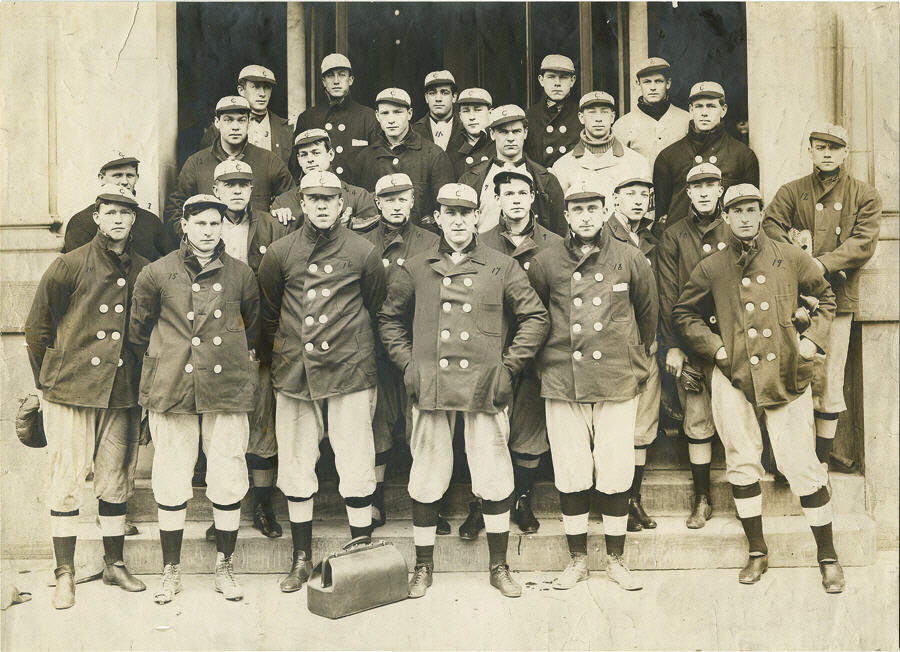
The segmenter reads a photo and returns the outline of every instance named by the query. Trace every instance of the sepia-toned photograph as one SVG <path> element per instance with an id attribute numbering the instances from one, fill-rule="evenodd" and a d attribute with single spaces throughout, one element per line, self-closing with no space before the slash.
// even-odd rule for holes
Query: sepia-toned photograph
<path id="1" fill-rule="evenodd" d="M 7 651 L 232 650 L 900 650 L 900 2 L 881 2 L 390 2 L 59 2 L 0 2 L 0 419 L 0 650 Z"/>

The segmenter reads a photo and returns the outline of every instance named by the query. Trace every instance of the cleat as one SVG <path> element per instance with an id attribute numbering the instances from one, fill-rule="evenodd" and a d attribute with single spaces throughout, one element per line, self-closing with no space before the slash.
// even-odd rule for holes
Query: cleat
<path id="1" fill-rule="evenodd" d="M 743 584 L 753 584 L 759 582 L 762 576 L 768 569 L 768 562 L 767 555 L 753 555 L 749 557 L 747 564 L 739 571 L 739 582 Z"/>
<path id="2" fill-rule="evenodd" d="M 539 522 L 532 511 L 531 502 L 531 490 L 519 494 L 511 514 L 512 519 L 519 527 L 522 533 L 527 534 L 532 534 L 537 532 L 540 526 Z"/>
<path id="3" fill-rule="evenodd" d="M 578 552 L 580 553 L 570 553 L 571 559 L 569 563 L 560 575 L 552 581 L 552 585 L 553 589 L 566 590 L 574 588 L 576 584 L 589 578 L 589 570 L 587 566 L 587 554 Z"/>
<path id="4" fill-rule="evenodd" d="M 75 602 L 75 591 L 74 570 L 71 566 L 65 565 L 55 569 L 54 573 L 56 580 L 56 584 L 52 599 L 53 606 L 57 609 L 67 609 L 73 606 Z"/>
<path id="5" fill-rule="evenodd" d="M 160 587 L 154 595 L 154 601 L 158 604 L 165 604 L 171 602 L 174 598 L 174 596 L 182 591 L 182 586 L 180 570 L 180 564 L 166 564 L 164 568 Z"/>
<path id="6" fill-rule="evenodd" d="M 607 554 L 607 575 L 609 579 L 628 591 L 642 590 L 642 586 L 625 564 L 621 556 Z"/>
<path id="7" fill-rule="evenodd" d="M 408 588 L 408 598 L 418 598 L 422 597 L 426 594 L 427 590 L 432 584 L 433 564 L 420 563 L 415 566 L 412 576 L 409 581 Z"/>
<path id="8" fill-rule="evenodd" d="M 709 496 L 703 494 L 699 495 L 695 495 L 692 512 L 686 520 L 686 526 L 690 529 L 699 529 L 705 526 L 712 514 L 712 509 L 710 503 Z"/>
<path id="9" fill-rule="evenodd" d="M 819 563 L 820 571 L 822 575 L 822 583 L 826 593 L 832 594 L 843 593 L 845 586 L 845 582 L 842 568 L 838 561 L 825 561 Z"/>
<path id="10" fill-rule="evenodd" d="M 269 538 L 277 538 L 282 536 L 282 528 L 275 518 L 274 510 L 271 503 L 257 503 L 254 508 L 253 521 L 253 527 Z"/>
<path id="11" fill-rule="evenodd" d="M 469 513 L 465 521 L 459 526 L 459 538 L 469 541 L 477 539 L 479 532 L 485 528 L 482 510 L 482 505 L 480 501 L 476 500 L 469 503 Z"/>
<path id="12" fill-rule="evenodd" d="M 227 600 L 234 601 L 240 601 L 243 597 L 243 592 L 234 575 L 233 564 L 233 555 L 226 557 L 221 553 L 217 553 L 217 559 L 215 571 L 215 588 L 217 592 L 222 593 Z"/>
<path id="13" fill-rule="evenodd" d="M 644 529 L 653 529 L 657 527 L 656 521 L 647 514 L 642 505 L 640 493 L 629 499 L 629 524 L 633 519 L 641 526 L 637 531 Z"/>
<path id="14" fill-rule="evenodd" d="M 509 567 L 506 563 L 493 565 L 490 569 L 490 584 L 494 587 L 505 597 L 520 597 L 522 594 L 522 588 L 511 576 Z"/>
<path id="15" fill-rule="evenodd" d="M 102 578 L 104 584 L 118 586 L 124 590 L 130 592 L 138 592 L 146 590 L 146 585 L 140 580 L 134 577 L 122 561 L 111 564 L 104 559 L 105 569 L 104 567 Z"/>
<path id="16" fill-rule="evenodd" d="M 307 559 L 305 551 L 300 550 L 294 552 L 292 567 L 287 575 L 281 580 L 280 585 L 281 591 L 287 593 L 298 591 L 309 578 L 312 574 L 313 567 L 311 561 Z"/>

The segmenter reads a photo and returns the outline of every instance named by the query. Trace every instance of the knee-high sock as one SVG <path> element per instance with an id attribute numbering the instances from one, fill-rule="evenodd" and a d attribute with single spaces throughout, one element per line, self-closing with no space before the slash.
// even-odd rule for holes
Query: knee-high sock
<path id="1" fill-rule="evenodd" d="M 441 500 L 430 503 L 424 503 L 412 500 L 413 522 L 413 532 L 416 555 L 416 563 L 433 565 L 433 557 L 436 534 L 436 523 L 441 504 Z"/>
<path id="2" fill-rule="evenodd" d="M 163 560 L 163 564 L 179 564 L 186 513 L 186 503 L 173 506 L 158 504 L 158 518 Z"/>
<path id="3" fill-rule="evenodd" d="M 105 561 L 110 564 L 123 561 L 124 536 L 126 511 L 126 503 L 110 503 L 100 499 L 98 503 L 98 513 L 103 541 Z"/>
<path id="4" fill-rule="evenodd" d="M 372 512 L 371 508 L 372 502 L 372 495 L 361 497 L 348 497 L 344 499 L 350 529 L 352 538 L 371 535 Z"/>
<path id="5" fill-rule="evenodd" d="M 607 554 L 617 555 L 621 556 L 624 552 L 624 546 L 627 527 L 628 499 L 629 491 L 611 494 L 599 493 L 601 512 L 603 516 L 605 542 Z"/>
<path id="6" fill-rule="evenodd" d="M 647 457 L 647 446 L 635 447 L 635 462 L 634 475 L 630 493 L 632 498 L 640 500 L 641 489 Z"/>
<path id="7" fill-rule="evenodd" d="M 216 535 L 216 541 L 217 551 L 223 554 L 226 558 L 232 556 L 235 548 L 240 519 L 240 502 L 226 505 L 213 503 L 213 512 Z"/>
<path id="8" fill-rule="evenodd" d="M 560 502 L 563 521 L 569 552 L 586 554 L 587 531 L 590 505 L 590 490 L 568 493 L 560 491 Z"/>
<path id="9" fill-rule="evenodd" d="M 313 497 L 304 498 L 288 496 L 288 510 L 291 527 L 293 550 L 295 554 L 300 551 L 304 552 L 307 560 L 311 560 L 313 504 Z"/>
<path id="10" fill-rule="evenodd" d="M 710 491 L 710 468 L 712 453 L 712 445 L 713 437 L 701 440 L 689 440 L 688 447 L 692 477 L 695 495 L 709 495 Z"/>
<path id="11" fill-rule="evenodd" d="M 498 501 L 483 500 L 483 514 L 489 550 L 490 566 L 506 564 L 509 532 L 509 514 L 514 499 L 512 495 L 505 499 Z"/>
<path id="12" fill-rule="evenodd" d="M 261 504 L 270 505 L 275 482 L 276 456 L 266 458 L 253 454 L 246 454 L 248 468 L 250 469 L 253 489 L 253 495 L 254 505 Z"/>
<path id="13" fill-rule="evenodd" d="M 373 520 L 382 518 L 384 509 L 384 482 L 388 458 L 390 454 L 390 450 L 376 454 L 375 461 L 375 466 L 376 488 L 372 498 L 372 516 Z"/>
<path id="14" fill-rule="evenodd" d="M 74 558 L 76 543 L 79 509 L 67 512 L 51 510 L 51 527 L 54 551 L 57 567 L 67 566 L 74 569 Z"/>
<path id="15" fill-rule="evenodd" d="M 839 418 L 839 413 L 823 413 L 814 411 L 816 436 L 816 452 L 818 460 L 823 463 L 827 463 L 832 451 Z"/>
<path id="16" fill-rule="evenodd" d="M 767 554 L 767 546 L 764 539 L 761 513 L 762 507 L 761 487 L 758 481 L 749 485 L 732 485 L 732 491 L 737 513 L 748 541 L 749 552 L 751 556 L 763 555 Z"/>
<path id="17" fill-rule="evenodd" d="M 833 543 L 832 520 L 832 509 L 827 487 L 821 487 L 812 494 L 800 497 L 801 506 L 813 533 L 817 546 L 817 559 L 820 563 L 824 561 L 837 561 L 837 556 Z"/>
<path id="18" fill-rule="evenodd" d="M 514 472 L 515 490 L 514 490 L 516 497 L 526 494 L 530 494 L 533 488 L 537 475 L 538 470 L 537 466 L 532 467 L 522 466 L 518 464 L 519 459 L 517 457 L 513 466 Z"/>

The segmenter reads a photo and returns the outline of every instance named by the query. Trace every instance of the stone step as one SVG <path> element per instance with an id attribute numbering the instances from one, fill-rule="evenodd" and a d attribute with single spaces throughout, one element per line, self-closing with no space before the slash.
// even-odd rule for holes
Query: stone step
<path id="1" fill-rule="evenodd" d="M 654 516 L 676 516 L 689 514 L 694 493 L 689 471 L 655 470 L 646 473 L 642 488 L 642 502 L 648 513 Z M 865 513 L 865 485 L 863 476 L 832 472 L 831 477 L 833 492 L 833 506 L 835 513 Z M 764 515 L 785 516 L 802 514 L 798 498 L 793 495 L 786 484 L 776 483 L 771 475 L 767 475 L 762 482 Z M 136 523 L 157 521 L 157 511 L 149 479 L 137 479 L 134 494 L 128 505 L 129 519 Z M 317 518 L 341 519 L 345 517 L 345 509 L 334 482 L 323 482 L 315 499 L 314 512 Z M 411 503 L 405 483 L 388 481 L 385 485 L 385 507 L 390 518 L 411 518 Z M 551 482 L 538 482 L 533 493 L 532 507 L 538 517 L 558 517 L 560 513 L 558 493 Z M 725 480 L 724 471 L 714 469 L 711 473 L 711 499 L 715 513 L 733 515 L 735 511 L 730 487 Z M 455 483 L 450 488 L 443 511 L 447 517 L 463 516 L 467 513 L 469 500 L 468 485 Z M 194 488 L 194 500 L 188 501 L 187 521 L 209 521 L 212 517 L 212 507 L 205 494 L 205 488 Z M 286 501 L 280 491 L 276 490 L 274 502 L 279 520 L 287 521 Z M 242 515 L 244 522 L 252 521 L 252 499 L 249 495 L 243 500 Z M 83 508 L 84 520 L 90 520 L 94 516 Z"/>
<path id="2" fill-rule="evenodd" d="M 625 562 L 633 569 L 739 568 L 746 562 L 747 544 L 739 521 L 733 517 L 715 516 L 701 530 L 687 530 L 681 517 L 660 517 L 656 529 L 627 535 Z M 537 534 L 521 535 L 513 524 L 509 542 L 509 563 L 513 570 L 553 571 L 563 568 L 569 559 L 561 519 L 546 519 Z M 814 541 L 805 519 L 800 516 L 778 516 L 763 518 L 771 567 L 816 566 Z M 279 539 L 267 539 L 251 528 L 241 528 L 235 555 L 235 570 L 242 573 L 279 573 L 289 569 L 291 558 L 291 540 L 289 532 Z M 875 523 L 865 514 L 845 514 L 834 517 L 835 546 L 843 565 L 854 566 L 873 563 L 876 552 Z M 453 534 L 439 537 L 435 548 L 435 563 L 437 571 L 475 571 L 488 568 L 488 551 L 484 532 L 473 542 L 462 541 L 455 533 L 461 519 L 451 519 Z M 142 574 L 158 574 L 163 566 L 156 524 L 146 524 L 139 535 L 127 538 L 125 549 L 126 562 L 132 571 Z M 215 546 L 204 539 L 205 523 L 187 523 L 180 562 L 183 573 L 211 573 L 215 563 Z M 317 561 L 344 545 L 350 538 L 346 521 L 316 521 L 313 526 L 313 560 Z M 412 569 L 415 558 L 411 520 L 395 520 L 376 530 L 374 538 L 396 544 Z M 78 550 L 79 564 L 90 560 L 97 566 L 102 555 L 102 540 L 98 527 L 83 522 L 79 535 Z M 590 568 L 603 568 L 605 551 L 602 522 L 592 519 L 589 526 L 588 543 Z"/>

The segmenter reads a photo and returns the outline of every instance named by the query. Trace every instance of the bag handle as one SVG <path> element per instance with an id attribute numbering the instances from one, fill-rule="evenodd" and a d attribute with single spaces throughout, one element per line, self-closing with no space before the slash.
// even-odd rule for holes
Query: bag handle
<path id="1" fill-rule="evenodd" d="M 362 535 L 354 538 L 343 546 L 341 549 L 345 551 L 354 546 L 363 544 L 364 543 L 371 543 L 372 540 L 370 535 Z"/>

